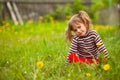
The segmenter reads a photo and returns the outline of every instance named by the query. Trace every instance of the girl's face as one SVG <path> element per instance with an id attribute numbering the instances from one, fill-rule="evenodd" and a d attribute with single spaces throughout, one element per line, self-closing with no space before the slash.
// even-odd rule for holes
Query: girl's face
<path id="1" fill-rule="evenodd" d="M 85 36 L 87 32 L 87 30 L 84 24 L 82 23 L 78 23 L 74 25 L 73 28 L 74 33 L 78 36 L 81 37 L 81 36 Z"/>

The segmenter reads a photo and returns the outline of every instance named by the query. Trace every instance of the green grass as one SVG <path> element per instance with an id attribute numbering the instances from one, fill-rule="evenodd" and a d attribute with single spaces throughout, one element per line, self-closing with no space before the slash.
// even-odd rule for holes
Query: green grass
<path id="1" fill-rule="evenodd" d="M 4 25 L 0 26 L 0 73 L 0 80 L 120 80 L 120 72 L 119 74 L 120 68 L 120 64 L 119 60 L 120 54 L 120 38 L 119 33 L 120 35 L 120 30 L 118 27 L 106 28 L 100 28 L 97 30 L 106 46 L 109 52 L 110 57 L 111 57 L 109 61 L 107 63 L 101 63 L 97 65 L 94 64 L 90 65 L 76 63 L 72 64 L 65 65 L 65 63 L 70 44 L 67 44 L 65 38 L 65 31 L 67 24 L 66 22 L 56 22 L 54 23 L 27 23 L 26 22 L 24 26 L 15 26 L 11 24 L 9 25 L 5 25 L 6 23 Z M 44 65 L 42 68 L 38 68 L 35 64 L 39 61 L 43 61 Z M 107 71 L 104 70 L 103 67 L 105 64 L 109 64 L 111 68 Z M 91 75 L 90 77 L 86 77 L 86 73 L 90 73 Z"/>

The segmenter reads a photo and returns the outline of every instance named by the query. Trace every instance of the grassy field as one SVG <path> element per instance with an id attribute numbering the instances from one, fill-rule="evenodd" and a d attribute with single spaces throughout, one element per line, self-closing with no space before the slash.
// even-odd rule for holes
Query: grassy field
<path id="1" fill-rule="evenodd" d="M 109 52 L 110 57 L 111 57 L 108 62 L 102 62 L 96 65 L 96 64 L 89 65 L 76 63 L 72 64 L 65 65 L 65 63 L 70 44 L 67 44 L 65 40 L 65 30 L 67 25 L 66 22 L 62 22 L 42 23 L 38 23 L 30 21 L 26 22 L 24 26 L 15 26 L 7 22 L 2 22 L 2 24 L 0 27 L 0 80 L 120 80 L 120 72 L 119 74 L 120 68 L 120 61 L 119 63 L 120 55 L 120 28 L 116 27 L 109 26 L 95 25 L 94 24 L 94 29 L 99 33 Z"/>

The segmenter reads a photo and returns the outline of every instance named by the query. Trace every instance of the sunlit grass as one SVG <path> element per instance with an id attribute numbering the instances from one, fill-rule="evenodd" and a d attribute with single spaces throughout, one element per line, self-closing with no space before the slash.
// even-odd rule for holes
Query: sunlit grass
<path id="1" fill-rule="evenodd" d="M 17 79 L 24 80 L 119 80 L 120 75 L 119 70 L 120 72 L 120 64 L 119 60 L 120 54 L 120 45 L 119 47 L 120 42 L 120 38 L 119 33 L 120 35 L 120 29 L 117 27 L 98 25 L 94 25 L 94 29 L 99 33 L 109 52 L 110 56 L 111 57 L 109 61 L 104 63 L 99 63 L 98 65 L 94 64 L 91 65 L 81 64 L 78 63 L 65 65 L 65 63 L 70 44 L 67 44 L 65 40 L 65 31 L 67 24 L 66 22 L 60 22 L 54 21 L 51 17 L 51 22 L 35 22 L 31 20 L 27 22 L 22 26 L 18 25 L 19 26 L 15 26 L 11 23 L 5 22 L 0 26 L 0 80 L 15 80 L 13 79 L 19 80 Z M 110 65 L 106 67 L 107 63 L 108 64 Z"/>

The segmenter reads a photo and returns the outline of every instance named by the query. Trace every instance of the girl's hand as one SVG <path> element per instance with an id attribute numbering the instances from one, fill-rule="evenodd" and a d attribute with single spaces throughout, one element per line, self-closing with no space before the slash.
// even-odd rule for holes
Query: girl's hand
<path id="1" fill-rule="evenodd" d="M 106 62 L 107 60 L 107 58 L 103 58 L 103 62 Z"/>

